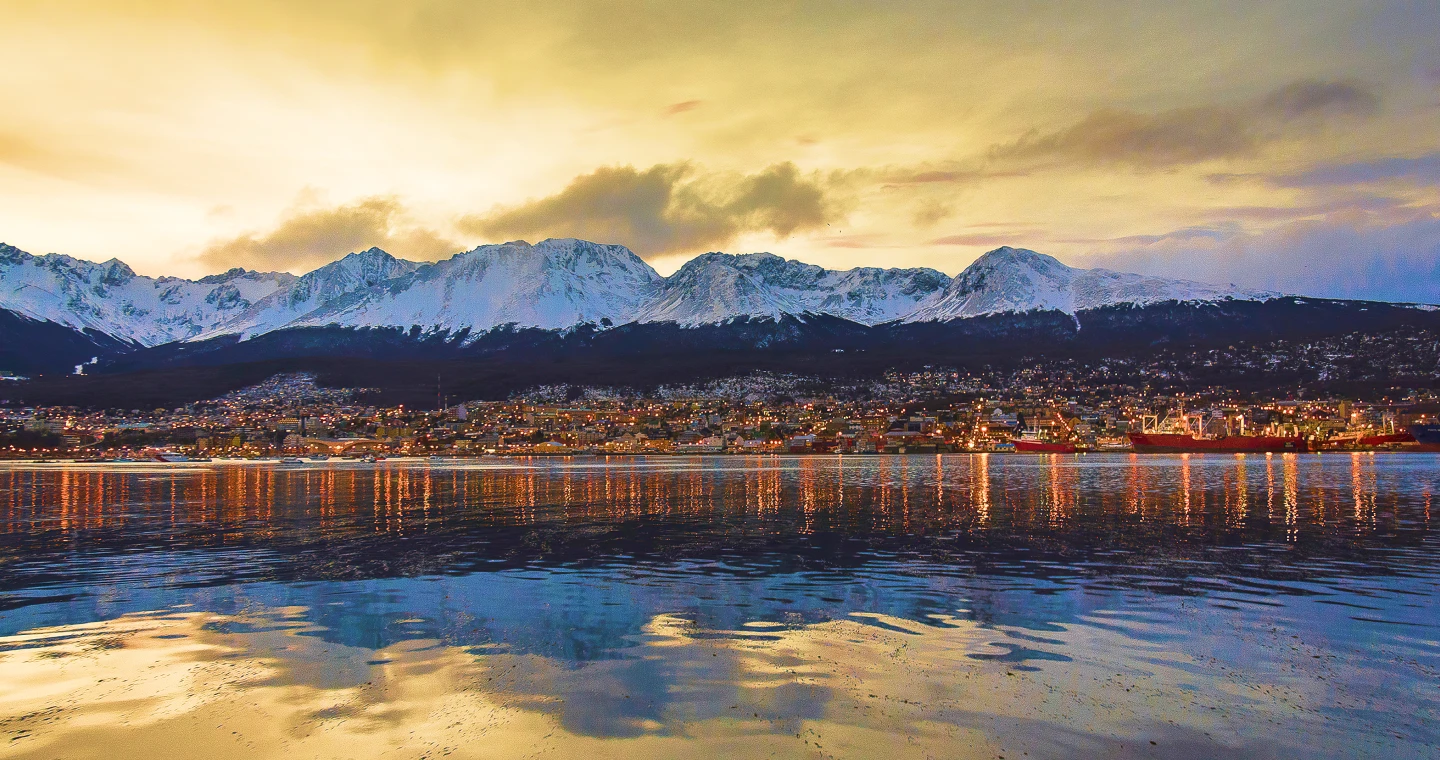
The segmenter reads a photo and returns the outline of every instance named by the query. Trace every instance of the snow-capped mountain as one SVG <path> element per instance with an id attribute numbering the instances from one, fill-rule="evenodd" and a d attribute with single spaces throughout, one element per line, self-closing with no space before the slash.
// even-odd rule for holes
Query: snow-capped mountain
<path id="1" fill-rule="evenodd" d="M 521 241 L 497 245 L 484 245 L 435 264 L 420 266 L 413 272 L 323 306 L 287 326 L 319 326 L 334 324 L 351 327 L 397 326 L 457 330 L 467 328 L 480 331 L 503 325 L 559 330 L 584 323 L 628 323 L 663 280 L 655 270 L 625 247 L 568 239 L 549 239 L 534 245 Z"/>
<path id="2" fill-rule="evenodd" d="M 56 254 L 36 256 L 0 243 L 0 307 L 33 319 L 55 323 L 79 330 L 94 330 L 122 340 L 149 346 L 190 338 L 212 330 L 295 281 L 294 275 L 250 272 L 239 268 L 195 281 L 172 277 L 154 278 L 138 275 L 117 259 L 96 263 Z"/>
<path id="3" fill-rule="evenodd" d="M 783 315 L 827 314 L 869 325 L 896 320 L 911 312 L 919 302 L 944 288 L 950 279 L 937 270 L 860 268 L 844 271 L 835 271 L 765 253 L 743 254 L 706 253 L 693 259 L 664 281 L 660 289 L 633 321 L 642 322 L 673 322 L 686 326 L 717 323 L 740 317 L 778 318 Z"/>
<path id="4" fill-rule="evenodd" d="M 741 317 L 779 320 L 787 316 L 828 315 L 869 326 L 895 322 L 941 322 L 994 313 L 1054 310 L 1070 313 L 1120 303 L 1143 305 L 1167 301 L 1264 300 L 1274 295 L 1184 281 L 1066 266 L 1052 257 L 1023 249 L 1001 248 L 987 253 L 952 280 L 937 270 L 860 268 L 839 272 L 765 253 L 737 255 L 711 252 L 694 258 L 667 279 L 626 248 L 571 239 L 551 239 L 532 245 L 523 241 L 479 247 L 430 265 L 402 260 L 376 248 L 348 255 L 302 276 L 235 270 L 197 280 L 142 277 L 117 260 L 97 264 L 59 255 L 35 256 L 0 244 L 0 308 L 29 319 L 98 332 L 125 343 L 147 346 L 228 335 L 248 338 L 291 327 L 395 327 L 478 334 L 505 325 L 561 331 L 581 324 L 672 323 L 687 327 L 725 323 Z"/>
<path id="5" fill-rule="evenodd" d="M 373 247 L 363 252 L 351 253 L 340 259 L 299 277 L 288 288 L 278 291 L 255 303 L 223 324 L 195 338 L 201 339 L 218 335 L 239 333 L 243 338 L 283 328 L 309 315 L 328 308 L 335 308 L 350 298 L 415 271 L 423 265 L 397 258 L 378 248 Z"/>
<path id="6" fill-rule="evenodd" d="M 1117 304 L 1143 305 L 1168 301 L 1264 300 L 1277 294 L 1241 290 L 1232 286 L 1218 286 L 1190 281 L 1146 276 L 1100 269 L 1071 268 L 1052 257 L 1025 249 L 1002 247 L 982 255 L 944 288 L 903 318 L 907 322 L 937 322 L 998 313 L 1052 310 L 1073 314 L 1079 311 Z"/>

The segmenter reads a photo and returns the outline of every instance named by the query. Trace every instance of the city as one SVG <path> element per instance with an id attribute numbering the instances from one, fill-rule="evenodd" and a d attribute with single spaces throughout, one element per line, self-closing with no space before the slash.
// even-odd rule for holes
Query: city
<path id="1" fill-rule="evenodd" d="M 1074 451 L 1129 451 L 1128 434 L 1183 412 L 1261 429 L 1289 429 L 1307 441 L 1309 450 L 1417 449 L 1404 432 L 1410 426 L 1434 421 L 1440 411 L 1440 397 L 1429 391 L 1410 391 L 1395 398 L 1364 402 L 1332 397 L 1266 400 L 1235 392 L 1167 393 L 1145 389 L 1065 390 L 1025 372 L 1006 385 L 960 372 L 889 373 L 879 381 L 850 384 L 820 383 L 808 378 L 760 374 L 633 395 L 571 386 L 543 387 L 504 401 L 449 402 L 439 411 L 365 404 L 365 389 L 323 389 L 307 374 L 278 375 L 261 384 L 211 401 L 169 409 L 88 411 L 56 407 L 0 409 L 0 456 L 9 459 L 126 460 L 225 458 L 637 454 L 825 454 L 1011 452 L 1026 438 L 1073 446 Z"/>

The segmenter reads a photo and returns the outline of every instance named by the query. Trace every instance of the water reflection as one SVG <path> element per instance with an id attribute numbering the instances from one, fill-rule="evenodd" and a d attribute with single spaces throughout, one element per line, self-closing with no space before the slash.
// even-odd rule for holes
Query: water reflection
<path id="1" fill-rule="evenodd" d="M 222 754 L 416 755 L 835 756 L 1295 756 L 1429 756 L 1436 750 L 1440 642 L 1430 501 L 1440 468 L 1433 456 L 1338 455 L 1269 457 L 991 456 L 685 458 L 324 465 L 295 470 L 252 465 L 0 467 L 0 751 L 21 756 L 89 755 Z"/>

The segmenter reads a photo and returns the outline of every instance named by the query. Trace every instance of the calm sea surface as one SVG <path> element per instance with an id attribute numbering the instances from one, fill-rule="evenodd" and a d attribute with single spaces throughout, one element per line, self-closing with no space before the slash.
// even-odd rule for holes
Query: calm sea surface
<path id="1" fill-rule="evenodd" d="M 1440 483 L 1440 456 L 1421 454 L 1258 456 L 911 456 L 394 461 L 372 464 L 0 465 L 0 757 L 619 757 L 981 757 L 1336 757 L 1440 757 L 1440 525 L 1431 507 Z"/>

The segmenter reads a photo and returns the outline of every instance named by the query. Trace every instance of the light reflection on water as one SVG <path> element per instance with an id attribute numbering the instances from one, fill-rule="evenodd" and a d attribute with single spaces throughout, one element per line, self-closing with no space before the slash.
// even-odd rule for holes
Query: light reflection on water
<path id="1" fill-rule="evenodd" d="M 1440 457 L 1424 455 L 791 457 L 339 463 L 291 469 L 257 465 L 0 466 L 0 756 L 392 755 L 552 756 L 1151 757 L 1433 756 L 1440 748 L 1440 622 L 1431 499 L 1440 478 Z"/>

